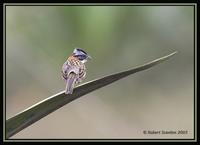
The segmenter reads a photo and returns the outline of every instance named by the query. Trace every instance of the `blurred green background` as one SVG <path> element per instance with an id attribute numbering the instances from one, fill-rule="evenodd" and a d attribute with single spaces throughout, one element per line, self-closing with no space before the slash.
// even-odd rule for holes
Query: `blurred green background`
<path id="1" fill-rule="evenodd" d="M 193 134 L 194 82 L 193 70 L 194 46 L 194 6 L 6 6 L 6 119 L 42 100 L 65 89 L 65 84 L 61 77 L 61 68 L 66 59 L 72 52 L 75 47 L 81 47 L 94 58 L 86 64 L 87 70 L 87 77 L 85 82 L 113 73 L 125 70 L 169 54 L 175 51 L 179 51 L 174 57 L 163 63 L 148 70 L 132 75 L 117 82 L 86 95 L 80 99 L 76 100 L 54 112 L 13 136 L 12 138 L 58 138 L 158 138 L 192 138 Z M 187 130 L 189 134 L 181 135 L 144 135 L 142 130 L 161 130 L 170 131 Z"/>

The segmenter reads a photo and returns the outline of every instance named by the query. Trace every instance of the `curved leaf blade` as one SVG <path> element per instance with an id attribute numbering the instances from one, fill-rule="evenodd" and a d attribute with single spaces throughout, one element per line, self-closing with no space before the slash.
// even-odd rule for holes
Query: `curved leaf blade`
<path id="1" fill-rule="evenodd" d="M 152 67 L 168 59 L 172 56 L 178 52 L 174 52 L 168 55 L 152 61 L 143 65 L 134 68 L 126 71 L 121 72 L 106 76 L 102 78 L 90 81 L 75 88 L 73 92 L 73 94 L 70 94 L 66 95 L 63 91 L 48 98 L 34 105 L 19 113 L 13 117 L 7 120 L 6 121 L 6 138 L 9 138 L 17 133 L 23 129 L 29 126 L 40 119 L 46 116 L 52 112 L 67 104 L 76 99 L 95 90 L 105 86 L 134 73 L 142 71 Z"/>

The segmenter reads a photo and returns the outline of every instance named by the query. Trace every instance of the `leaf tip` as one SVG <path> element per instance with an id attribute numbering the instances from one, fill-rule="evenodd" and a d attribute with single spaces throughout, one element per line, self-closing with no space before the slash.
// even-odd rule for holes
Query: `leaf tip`
<path id="1" fill-rule="evenodd" d="M 178 51 L 174 51 L 174 52 L 166 56 L 165 57 L 165 58 L 169 58 L 177 53 L 178 53 Z"/>

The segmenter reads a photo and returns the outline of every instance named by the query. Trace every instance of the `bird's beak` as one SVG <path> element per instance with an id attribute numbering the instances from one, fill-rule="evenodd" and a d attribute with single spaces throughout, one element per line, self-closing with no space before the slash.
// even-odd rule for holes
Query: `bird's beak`
<path id="1" fill-rule="evenodd" d="M 87 58 L 89 60 L 93 59 L 92 58 L 92 57 L 88 55 Z"/>

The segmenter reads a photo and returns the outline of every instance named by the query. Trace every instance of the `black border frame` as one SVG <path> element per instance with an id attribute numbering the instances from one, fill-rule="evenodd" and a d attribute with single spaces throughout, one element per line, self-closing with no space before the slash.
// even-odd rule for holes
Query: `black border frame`
<path id="1" fill-rule="evenodd" d="M 3 91 L 5 91 L 5 96 L 3 96 L 4 101 L 5 103 L 3 107 L 4 112 L 3 121 L 4 129 L 4 133 L 5 135 L 6 117 L 6 6 L 193 6 L 194 11 L 194 28 L 193 32 L 194 38 L 194 51 L 193 49 L 194 54 L 194 99 L 194 113 L 193 132 L 194 130 L 193 138 L 189 139 L 185 139 L 179 138 L 175 139 L 165 138 L 166 139 L 160 138 L 161 139 L 155 138 L 149 138 L 151 139 L 145 138 L 140 139 L 135 138 L 131 139 L 127 138 L 128 139 L 122 138 L 116 138 L 112 139 L 106 138 L 107 139 L 101 138 L 98 139 L 94 138 L 90 139 L 89 137 L 88 139 L 82 138 L 75 138 L 69 139 L 71 138 L 63 139 L 14 139 L 6 139 L 4 134 L 3 138 L 5 142 L 6 141 L 10 141 L 8 142 L 17 141 L 52 141 L 80 141 L 121 141 L 164 141 L 168 140 L 175 141 L 193 141 L 197 140 L 196 135 L 197 128 L 196 127 L 197 120 L 196 111 L 196 104 L 197 98 L 195 98 L 196 92 L 196 73 L 195 71 L 197 71 L 196 65 L 196 52 L 195 54 L 197 48 L 196 44 L 197 42 L 196 29 L 198 25 L 196 27 L 197 19 L 197 15 L 196 17 L 197 11 L 197 4 L 195 3 L 180 3 L 182 4 L 176 3 L 170 3 L 172 4 L 164 3 L 148 4 L 146 5 L 142 3 L 132 3 L 114 4 L 116 3 L 108 4 L 104 4 L 100 3 L 96 4 L 92 3 L 91 4 L 83 3 L 76 3 L 78 4 L 72 3 L 55 3 L 57 4 L 51 3 L 34 3 L 18 4 L 8 3 L 4 3 L 3 8 L 3 15 L 4 19 L 3 20 L 3 24 L 5 29 L 3 35 L 4 36 L 3 43 L 3 54 L 4 56 L 3 61 L 3 65 L 5 65 L 5 70 L 2 71 L 5 75 L 5 81 L 3 85 L 5 85 L 5 87 Z"/>

